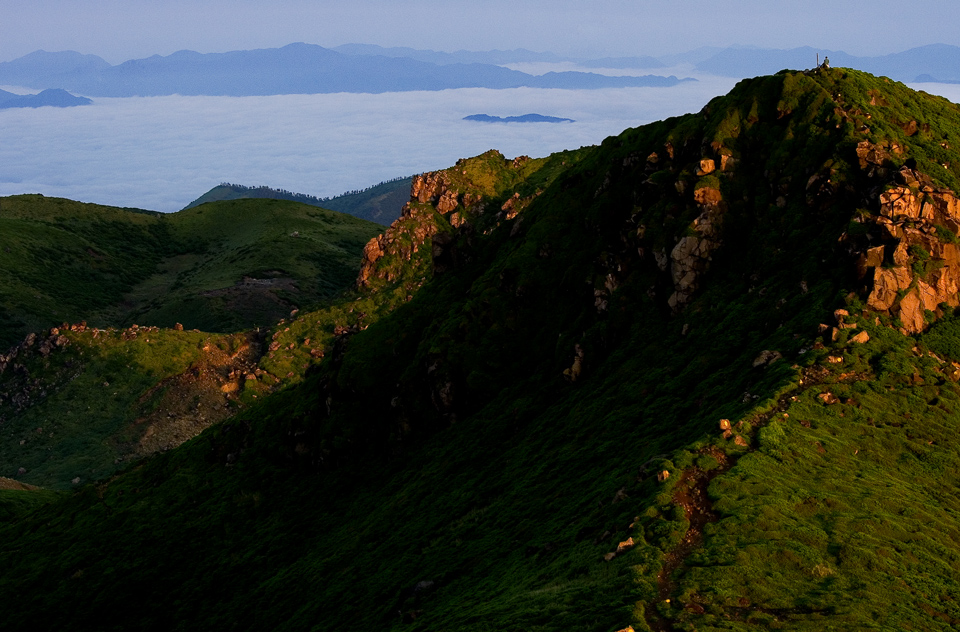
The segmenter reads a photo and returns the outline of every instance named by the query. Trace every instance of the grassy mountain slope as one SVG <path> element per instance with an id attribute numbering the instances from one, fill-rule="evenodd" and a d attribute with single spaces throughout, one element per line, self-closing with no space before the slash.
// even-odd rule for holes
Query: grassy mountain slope
<path id="1" fill-rule="evenodd" d="M 4 353 L 0 354 L 0 473 L 38 485 L 60 489 L 105 476 L 148 454 L 174 447 L 265 394 L 300 378 L 308 362 L 322 354 L 322 345 L 282 350 L 267 340 L 269 328 L 299 307 L 331 302 L 354 283 L 363 246 L 381 227 L 340 213 L 283 201 L 253 200 L 213 203 L 168 216 L 32 196 L 21 196 L 0 200 L 4 230 L 0 251 L 12 273 L 4 279 Z M 197 330 L 228 332 L 257 327 L 247 333 L 201 333 Z M 23 336 L 27 326 L 43 332 Z"/>
<path id="2" fill-rule="evenodd" d="M 389 224 L 399 217 L 402 206 L 406 203 L 412 178 L 407 177 L 384 182 L 359 191 L 348 192 L 334 197 L 322 198 L 264 187 L 250 187 L 233 184 L 222 184 L 213 188 L 186 206 L 187 209 L 209 202 L 247 198 L 283 199 L 326 208 L 385 225 Z"/>
<path id="3" fill-rule="evenodd" d="M 316 305 L 351 284 L 356 272 L 356 258 L 364 243 L 381 229 L 377 225 L 306 205 L 270 200 L 246 200 L 216 204 L 168 215 L 92 205 L 33 194 L 0 199 L 0 261 L 9 273 L 0 282 L 0 349 L 21 341 L 26 333 L 64 322 L 90 321 L 91 326 L 123 326 L 135 323 L 172 327 L 176 322 L 210 331 L 234 331 L 276 321 L 296 307 Z"/>
<path id="4" fill-rule="evenodd" d="M 365 245 L 360 298 L 325 311 L 302 313 L 272 333 L 273 361 L 299 362 L 309 339 L 325 343 L 325 358 L 294 383 L 185 444 L 0 526 L 0 586 L 19 606 L 0 614 L 4 626 L 79 629 L 244 629 L 575 630 L 950 629 L 960 617 L 956 540 L 960 331 L 954 250 L 960 114 L 956 105 L 859 72 L 838 69 L 818 74 L 787 73 L 745 81 L 699 113 L 632 129 L 599 145 L 542 159 L 508 161 L 494 151 L 413 181 L 411 202 L 389 231 Z"/>

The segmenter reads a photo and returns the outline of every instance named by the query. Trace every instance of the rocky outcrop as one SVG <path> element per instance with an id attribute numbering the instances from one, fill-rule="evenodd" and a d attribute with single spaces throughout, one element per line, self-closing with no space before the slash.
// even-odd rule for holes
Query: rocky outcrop
<path id="1" fill-rule="evenodd" d="M 389 283 L 399 279 L 403 271 L 403 262 L 410 262 L 414 256 L 440 229 L 431 207 L 408 203 L 402 210 L 401 215 L 386 232 L 370 240 L 365 246 L 357 283 L 359 289 L 372 288 L 377 280 Z M 394 265 L 384 265 L 385 259 L 388 255 Z"/>
<path id="2" fill-rule="evenodd" d="M 879 214 L 862 219 L 869 224 L 867 235 L 868 242 L 857 257 L 857 272 L 868 284 L 867 306 L 874 311 L 886 313 L 898 321 L 899 328 L 905 333 L 917 333 L 923 331 L 930 319 L 942 313 L 942 306 L 957 307 L 960 303 L 960 249 L 957 235 L 960 230 L 960 201 L 952 191 L 934 187 L 930 177 L 905 166 L 895 173 L 896 184 L 878 194 Z M 872 146 L 867 154 L 874 160 L 879 150 Z M 861 146 L 858 156 L 866 150 Z"/>
<path id="3" fill-rule="evenodd" d="M 691 225 L 692 234 L 682 237 L 670 253 L 670 268 L 674 291 L 667 301 L 671 310 L 676 311 L 688 303 L 699 286 L 702 274 L 707 270 L 712 259 L 712 253 L 721 245 L 720 232 L 723 215 L 726 207 L 719 189 L 708 187 L 701 187 L 694 190 L 694 200 L 701 212 Z"/>
<path id="4" fill-rule="evenodd" d="M 402 209 L 401 215 L 386 232 L 368 242 L 364 249 L 357 285 L 361 289 L 371 288 L 379 281 L 390 283 L 402 276 L 403 262 L 410 262 L 415 254 L 421 250 L 442 229 L 434 213 L 444 216 L 453 228 L 457 229 L 467 224 L 468 214 L 467 209 L 482 212 L 480 195 L 468 192 L 462 193 L 447 170 L 422 174 L 414 177 L 411 185 L 410 200 Z M 394 259 L 395 265 L 384 265 L 385 256 Z"/>

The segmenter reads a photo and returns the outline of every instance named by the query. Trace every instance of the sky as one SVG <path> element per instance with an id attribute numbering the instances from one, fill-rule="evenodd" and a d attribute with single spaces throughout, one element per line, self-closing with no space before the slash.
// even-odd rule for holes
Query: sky
<path id="1" fill-rule="evenodd" d="M 787 49 L 804 45 L 862 55 L 887 54 L 930 43 L 960 44 L 960 15 L 955 0 L 874 0 L 868 3 L 848 0 L 725 0 L 483 0 L 273 0 L 30 0 L 0 0 L 0 61 L 7 61 L 39 49 L 51 51 L 70 50 L 99 55 L 112 63 L 185 49 L 207 52 L 276 47 L 299 41 L 326 46 L 361 43 L 452 51 L 524 48 L 582 57 L 678 53 L 704 46 L 744 45 Z"/>

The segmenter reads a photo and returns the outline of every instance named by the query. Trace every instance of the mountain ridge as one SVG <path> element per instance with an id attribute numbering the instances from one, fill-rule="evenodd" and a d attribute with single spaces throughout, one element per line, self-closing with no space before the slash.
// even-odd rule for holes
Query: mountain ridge
<path id="1" fill-rule="evenodd" d="M 411 177 L 401 177 L 374 185 L 358 191 L 346 192 L 337 196 L 321 198 L 314 196 L 275 189 L 266 186 L 254 187 L 236 184 L 222 183 L 204 194 L 186 206 L 184 210 L 209 202 L 231 199 L 254 198 L 285 199 L 349 214 L 359 218 L 386 225 L 398 218 L 402 207 L 406 201 Z"/>
<path id="2" fill-rule="evenodd" d="M 47 106 L 60 107 L 72 107 L 92 104 L 90 99 L 75 96 L 62 89 L 46 89 L 37 94 L 18 95 L 0 90 L 0 109 L 29 107 L 34 108 Z"/>
<path id="3" fill-rule="evenodd" d="M 113 97 L 179 95 L 243 96 L 348 92 L 377 93 L 416 90 L 437 90 L 472 87 L 500 89 L 522 87 L 582 88 L 656 86 L 673 86 L 681 81 L 675 77 L 648 76 L 644 77 L 625 76 L 613 77 L 580 72 L 551 73 L 547 76 L 535 76 L 491 64 L 459 63 L 440 65 L 415 59 L 344 54 L 316 45 L 296 43 L 279 48 L 201 54 L 193 51 L 179 51 L 167 56 L 156 55 L 107 67 L 77 53 L 47 53 L 39 51 L 13 61 L 0 63 L 0 82 L 42 88 L 60 88 L 90 96 Z"/>
<path id="4" fill-rule="evenodd" d="M 240 629 L 365 629 L 613 630 L 890 628 L 947 629 L 960 617 L 956 541 L 960 352 L 957 287 L 911 326 L 909 305 L 955 275 L 960 161 L 951 142 L 960 129 L 958 106 L 891 81 L 844 68 L 745 79 L 699 112 L 630 129 L 595 146 L 533 159 L 490 152 L 414 178 L 402 217 L 365 245 L 356 295 L 332 316 L 322 310 L 297 315 L 273 328 L 270 343 L 304 355 L 305 339 L 325 335 L 324 355 L 296 382 L 182 445 L 74 493 L 33 507 L 0 529 L 1 588 L 19 605 L 0 614 L 5 626 L 190 628 L 227 622 Z"/>

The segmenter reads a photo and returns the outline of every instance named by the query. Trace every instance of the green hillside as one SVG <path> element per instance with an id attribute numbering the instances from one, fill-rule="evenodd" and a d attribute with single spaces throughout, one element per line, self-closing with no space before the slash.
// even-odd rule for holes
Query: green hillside
<path id="1" fill-rule="evenodd" d="M 0 244 L 9 274 L 0 281 L 3 299 L 0 363 L 0 472 L 32 484 L 61 489 L 106 476 L 151 453 L 173 448 L 266 394 L 300 378 L 309 362 L 322 353 L 322 335 L 303 349 L 271 348 L 268 331 L 297 309 L 331 303 L 354 286 L 363 246 L 383 228 L 346 215 L 296 203 L 270 200 L 247 200 L 213 203 L 167 216 L 34 196 L 19 196 L 0 200 Z"/>
<path id="2" fill-rule="evenodd" d="M 363 245 L 383 227 L 312 206 L 273 200 L 241 200 L 211 204 L 169 215 L 108 207 L 34 195 L 0 198 L 0 263 L 8 273 L 0 281 L 0 348 L 6 349 L 28 334 L 64 322 L 88 321 L 91 326 L 124 326 L 135 323 L 170 327 L 179 322 L 189 329 L 224 332 L 269 325 L 296 308 L 317 306 L 353 284 Z"/>
<path id="3" fill-rule="evenodd" d="M 290 381 L 189 441 L 71 492 L 13 508 L 0 527 L 0 590 L 17 606 L 0 611 L 0 628 L 122 630 L 692 630 L 951 630 L 960 620 L 958 491 L 960 411 L 960 155 L 960 107 L 883 78 L 836 69 L 747 79 L 698 113 L 627 130 L 597 146 L 538 159 L 507 159 L 493 151 L 412 180 L 410 204 L 389 230 L 365 245 L 357 295 L 315 311 L 303 310 L 267 333 L 268 351 L 258 366 Z"/>

